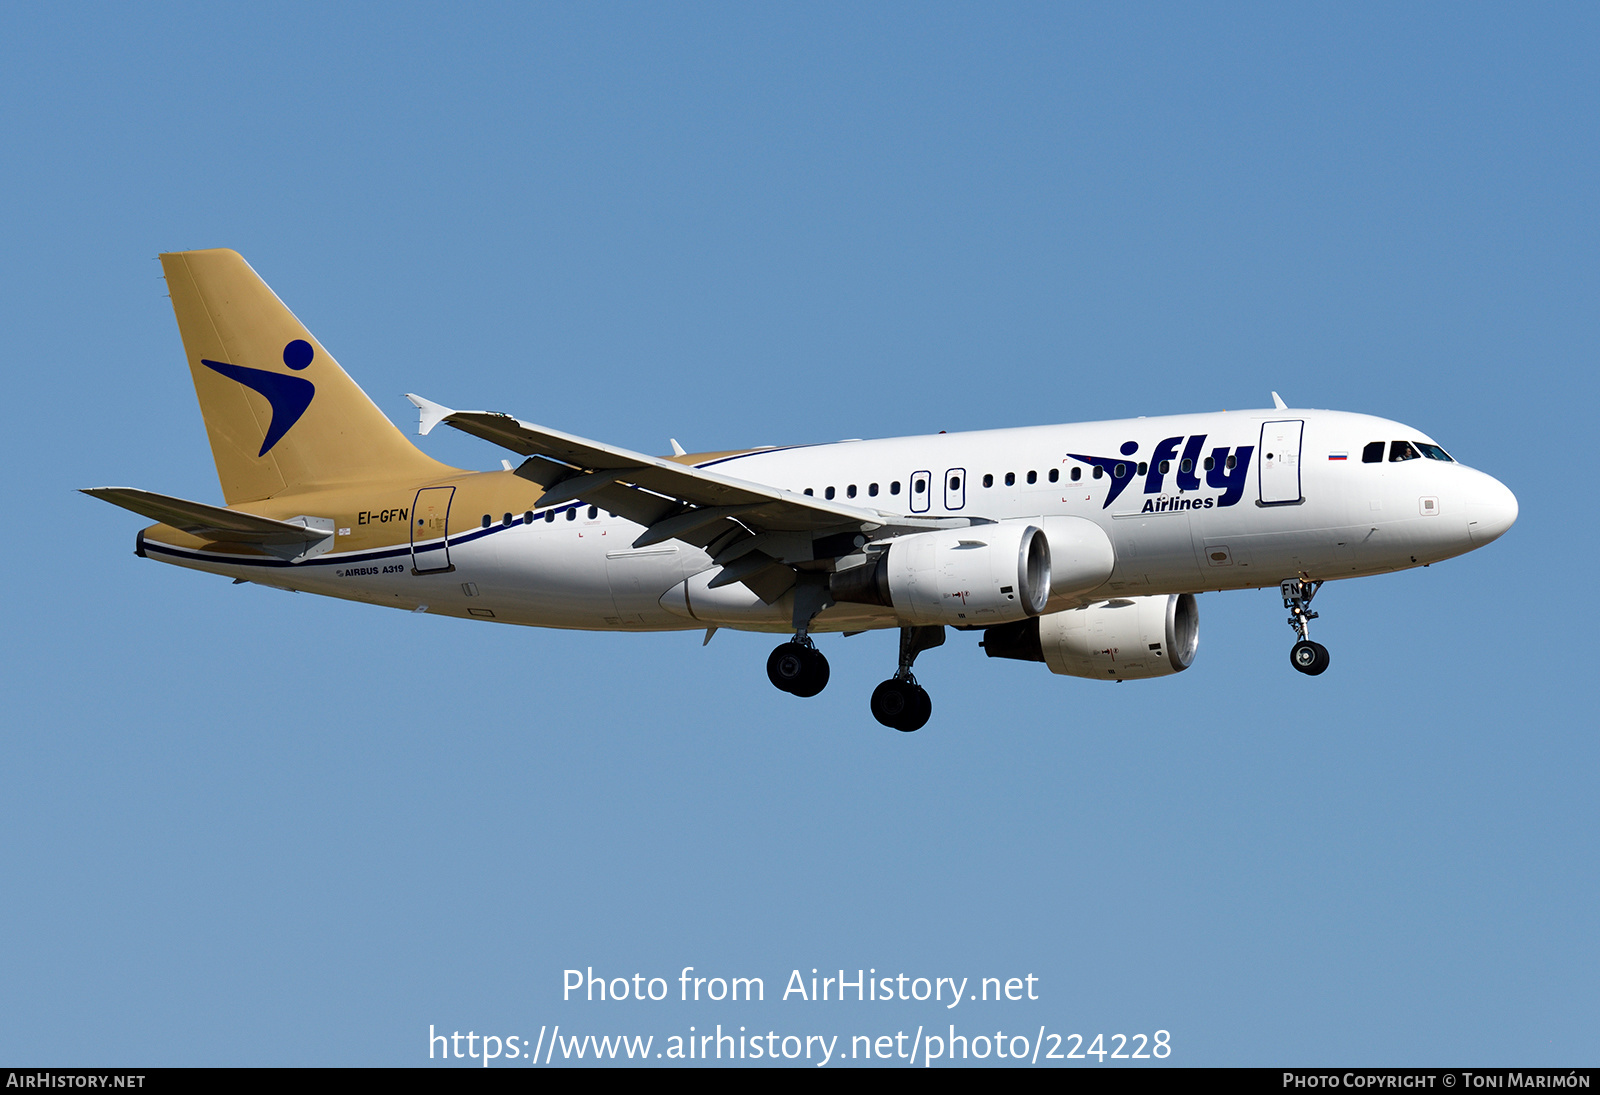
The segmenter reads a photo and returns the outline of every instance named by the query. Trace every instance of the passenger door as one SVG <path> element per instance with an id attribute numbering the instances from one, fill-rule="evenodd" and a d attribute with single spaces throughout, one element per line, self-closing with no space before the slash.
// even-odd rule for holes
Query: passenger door
<path id="1" fill-rule="evenodd" d="M 416 495 L 410 521 L 413 574 L 444 572 L 454 569 L 450 561 L 448 541 L 448 515 L 455 487 L 422 488 Z"/>
<path id="2" fill-rule="evenodd" d="M 1289 504 L 1302 502 L 1300 465 L 1304 420 L 1279 420 L 1266 422 L 1262 426 L 1259 451 L 1260 501 L 1266 505 Z"/>

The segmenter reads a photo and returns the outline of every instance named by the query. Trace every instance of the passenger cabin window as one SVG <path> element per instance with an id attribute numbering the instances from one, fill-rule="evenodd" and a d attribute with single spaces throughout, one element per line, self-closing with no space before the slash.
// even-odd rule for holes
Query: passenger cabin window
<path id="1" fill-rule="evenodd" d="M 566 519 L 569 521 L 574 521 L 577 517 L 578 512 L 576 507 L 566 510 Z"/>
<path id="2" fill-rule="evenodd" d="M 1204 459 L 1203 465 L 1203 469 L 1209 472 L 1215 468 L 1215 461 L 1213 457 L 1208 457 Z"/>
<path id="3" fill-rule="evenodd" d="M 1103 467 L 1099 465 L 1095 465 L 1093 471 L 1093 478 L 1098 480 L 1103 477 L 1104 471 Z M 1079 469 L 1074 468 L 1076 473 Z"/>
<path id="4" fill-rule="evenodd" d="M 533 523 L 534 517 L 533 511 L 526 511 L 522 518 L 525 525 L 529 525 Z"/>
<path id="5" fill-rule="evenodd" d="M 482 518 L 481 527 L 486 529 L 490 527 L 491 521 L 491 516 L 488 514 L 484 514 Z"/>
<path id="6" fill-rule="evenodd" d="M 1071 469 L 1070 479 L 1074 482 L 1080 481 L 1082 470 L 1080 467 L 1075 467 Z"/>
<path id="7" fill-rule="evenodd" d="M 846 493 L 848 498 L 855 498 L 857 495 L 857 485 L 852 484 L 847 487 Z"/>
<path id="8" fill-rule="evenodd" d="M 824 495 L 825 499 L 830 500 L 834 499 L 836 492 L 834 486 L 829 486 L 825 488 Z"/>
<path id="9" fill-rule="evenodd" d="M 1137 472 L 1140 476 L 1147 474 L 1148 468 L 1148 463 L 1142 461 L 1138 464 Z M 1230 462 L 1230 468 L 1232 465 Z"/>
<path id="10" fill-rule="evenodd" d="M 1409 442 L 1401 440 L 1391 441 L 1389 462 L 1401 462 L 1420 458 L 1420 454 L 1416 450 Z"/>
<path id="11" fill-rule="evenodd" d="M 807 496 L 814 496 L 814 488 L 805 488 L 803 493 Z"/>
<path id="12" fill-rule="evenodd" d="M 890 495 L 897 495 L 900 493 L 901 485 L 899 481 L 892 481 L 890 487 Z"/>
<path id="13" fill-rule="evenodd" d="M 1418 441 L 1417 446 L 1426 458 L 1448 462 L 1454 462 L 1452 457 L 1439 446 Z"/>
<path id="14" fill-rule="evenodd" d="M 879 493 L 879 484 L 875 483 L 869 484 L 868 491 L 868 495 L 875 498 Z"/>
<path id="15" fill-rule="evenodd" d="M 545 511 L 544 520 L 548 523 L 553 523 L 557 512 L 553 509 Z"/>
<path id="16" fill-rule="evenodd" d="M 1037 483 L 1037 471 L 1030 470 L 1027 474 L 1026 479 L 1027 483 L 1031 485 Z"/>
<path id="17" fill-rule="evenodd" d="M 949 481 L 949 490 L 954 491 L 958 491 L 961 486 L 961 479 L 957 476 L 952 476 Z"/>
<path id="18" fill-rule="evenodd" d="M 510 526 L 513 521 L 513 515 L 508 512 L 503 515 L 502 522 L 502 526 Z"/>
<path id="19" fill-rule="evenodd" d="M 1365 445 L 1362 451 L 1362 462 L 1367 463 L 1375 463 L 1383 461 L 1386 442 L 1381 441 L 1375 441 Z"/>
<path id="20" fill-rule="evenodd" d="M 1015 473 L 1009 472 L 1005 476 L 1005 482 L 1006 486 L 1015 486 Z"/>
<path id="21" fill-rule="evenodd" d="M 1049 481 L 1053 483 L 1057 482 L 1059 479 L 1059 469 L 1053 468 L 1049 472 L 1048 477 Z"/>
<path id="22" fill-rule="evenodd" d="M 594 506 L 590 506 L 588 509 L 587 516 L 589 520 L 595 520 L 598 516 L 598 509 Z"/>
<path id="23" fill-rule="evenodd" d="M 1162 460 L 1159 465 L 1159 470 L 1160 474 L 1165 475 L 1169 473 L 1171 464 L 1170 460 Z"/>
<path id="24" fill-rule="evenodd" d="M 992 474 L 986 474 L 983 476 L 982 483 L 983 487 L 988 488 L 992 488 L 994 479 Z"/>

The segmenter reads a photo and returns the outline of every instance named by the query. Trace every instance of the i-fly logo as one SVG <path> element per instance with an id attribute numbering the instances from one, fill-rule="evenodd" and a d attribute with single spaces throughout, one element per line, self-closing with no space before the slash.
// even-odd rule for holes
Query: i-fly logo
<path id="1" fill-rule="evenodd" d="M 1111 485 L 1102 508 L 1108 508 L 1140 473 L 1144 475 L 1144 495 L 1161 495 L 1167 475 L 1172 473 L 1179 499 L 1147 499 L 1142 512 L 1164 512 L 1170 510 L 1233 506 L 1242 498 L 1246 485 L 1247 471 L 1255 445 L 1238 446 L 1231 451 L 1227 446 L 1212 447 L 1210 457 L 1200 457 L 1208 435 L 1180 436 L 1165 438 L 1156 445 L 1147 464 L 1134 460 L 1140 448 L 1138 442 L 1128 441 L 1120 446 L 1121 456 L 1111 458 L 1069 453 L 1067 457 L 1097 468 L 1096 477 L 1110 477 Z M 1202 471 L 1207 487 L 1224 491 L 1219 498 L 1184 499 L 1182 493 L 1200 490 Z"/>
<path id="2" fill-rule="evenodd" d="M 308 408 L 315 394 L 315 388 L 311 381 L 299 376 L 288 375 L 216 361 L 202 359 L 203 365 L 258 392 L 268 400 L 273 414 L 257 457 L 265 456 L 300 418 Z M 285 345 L 282 356 L 287 367 L 298 372 L 307 368 L 314 358 L 314 349 L 306 340 L 296 339 Z"/>

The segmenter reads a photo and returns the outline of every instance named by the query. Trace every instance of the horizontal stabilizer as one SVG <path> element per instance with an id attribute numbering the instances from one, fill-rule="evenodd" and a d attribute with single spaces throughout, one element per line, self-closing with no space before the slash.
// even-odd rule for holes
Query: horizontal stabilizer
<path id="1" fill-rule="evenodd" d="M 269 554 L 295 561 L 321 553 L 332 545 L 335 523 L 330 519 L 302 517 L 284 521 L 131 488 L 85 488 L 82 492 L 190 534 L 215 542 L 249 545 Z"/>

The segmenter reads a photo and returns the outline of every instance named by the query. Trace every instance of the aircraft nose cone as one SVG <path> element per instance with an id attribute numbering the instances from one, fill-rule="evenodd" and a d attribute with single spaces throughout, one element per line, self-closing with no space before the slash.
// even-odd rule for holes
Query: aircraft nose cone
<path id="1" fill-rule="evenodd" d="M 1519 512 L 1518 503 L 1513 493 L 1499 481 L 1484 475 L 1484 481 L 1469 497 L 1466 505 L 1469 535 L 1475 547 L 1487 544 L 1503 535 L 1517 519 Z"/>

